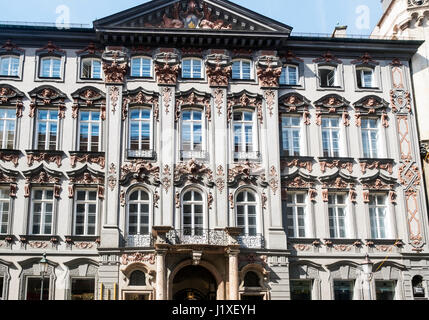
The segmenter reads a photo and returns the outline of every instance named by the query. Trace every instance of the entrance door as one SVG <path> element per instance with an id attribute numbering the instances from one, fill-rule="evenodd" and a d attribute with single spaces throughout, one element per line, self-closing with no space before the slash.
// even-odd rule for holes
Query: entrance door
<path id="1" fill-rule="evenodd" d="M 183 301 L 184 300 L 216 300 L 217 288 L 216 280 L 208 270 L 200 266 L 187 266 L 180 270 L 176 275 L 173 281 L 173 300 Z"/>

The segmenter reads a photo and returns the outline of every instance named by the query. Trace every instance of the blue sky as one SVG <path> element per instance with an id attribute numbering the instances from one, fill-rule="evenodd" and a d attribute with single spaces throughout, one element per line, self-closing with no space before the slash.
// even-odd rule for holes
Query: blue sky
<path id="1" fill-rule="evenodd" d="M 338 23 L 342 25 L 348 25 L 348 33 L 353 34 L 370 34 L 382 14 L 380 0 L 248 0 L 233 0 L 231 1 L 274 19 L 292 26 L 295 32 L 324 33 L 330 33 Z M 2 7 L 0 14 L 0 21 L 50 22 L 54 23 L 60 15 L 56 11 L 59 6 L 64 5 L 70 9 L 70 23 L 88 24 L 92 26 L 92 21 L 146 2 L 145 0 L 26 0 L 15 0 Z"/>

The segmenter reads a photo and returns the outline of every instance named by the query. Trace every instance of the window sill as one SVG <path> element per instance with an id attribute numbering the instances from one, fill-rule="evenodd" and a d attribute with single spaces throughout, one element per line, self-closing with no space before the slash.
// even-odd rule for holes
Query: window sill
<path id="1" fill-rule="evenodd" d="M 283 153 L 281 153 L 281 160 L 284 161 L 292 161 L 296 159 L 297 159 L 301 162 L 312 162 L 316 159 L 314 157 L 302 156 L 290 156 Z"/>
<path id="2" fill-rule="evenodd" d="M 133 150 L 127 149 L 126 154 L 128 159 L 144 159 L 155 160 L 156 158 L 156 152 L 153 150 Z"/>
<path id="3" fill-rule="evenodd" d="M 382 92 L 383 90 L 381 88 L 377 87 L 372 87 L 364 88 L 356 87 L 355 90 L 357 92 Z"/>
<path id="4" fill-rule="evenodd" d="M 317 89 L 317 91 L 345 91 L 344 87 L 322 87 L 318 86 Z"/>
<path id="5" fill-rule="evenodd" d="M 95 235 L 96 236 L 85 236 L 69 235 L 65 235 L 64 238 L 66 243 L 72 243 L 76 241 L 88 241 L 97 242 L 98 239 L 99 241 L 99 236 Z"/>
<path id="6" fill-rule="evenodd" d="M 16 81 L 22 81 L 22 76 L 14 76 L 0 75 L 0 80 Z"/>
<path id="7" fill-rule="evenodd" d="M 318 157 L 319 162 L 330 162 L 334 161 L 347 162 L 353 162 L 354 164 L 354 158 L 344 157 Z"/>
<path id="8" fill-rule="evenodd" d="M 62 239 L 57 235 L 20 235 L 19 238 L 20 242 L 25 243 L 26 243 L 29 241 L 48 241 L 53 243 L 57 243 Z"/>
<path id="9" fill-rule="evenodd" d="M 256 84 L 256 80 L 252 79 L 248 80 L 235 79 L 231 79 L 230 82 L 232 84 Z"/>
<path id="10" fill-rule="evenodd" d="M 280 84 L 279 86 L 279 90 L 285 90 L 292 89 L 301 90 L 305 90 L 305 86 L 303 85 L 298 84 L 296 85 L 288 85 Z"/>

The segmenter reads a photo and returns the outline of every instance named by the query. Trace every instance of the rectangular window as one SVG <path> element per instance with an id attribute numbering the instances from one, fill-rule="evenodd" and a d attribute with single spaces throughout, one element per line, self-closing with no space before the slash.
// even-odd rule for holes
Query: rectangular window
<path id="1" fill-rule="evenodd" d="M 283 156 L 300 156 L 300 151 L 301 129 L 301 121 L 300 117 L 283 116 L 282 119 L 282 136 Z"/>
<path id="2" fill-rule="evenodd" d="M 291 300 L 298 300 L 307 301 L 312 300 L 312 280 L 292 280 L 290 281 L 291 291 Z"/>
<path id="3" fill-rule="evenodd" d="M 20 61 L 19 57 L 13 56 L 6 56 L 0 58 L 0 76 L 8 76 L 17 77 L 19 72 L 19 65 Z"/>
<path id="4" fill-rule="evenodd" d="M 0 188 L 0 234 L 4 235 L 8 233 L 8 228 L 10 217 L 10 202 L 9 189 L 5 188 Z"/>
<path id="5" fill-rule="evenodd" d="M 339 281 L 335 280 L 334 283 L 334 296 L 335 300 L 353 300 L 354 282 L 355 281 Z"/>
<path id="6" fill-rule="evenodd" d="M 387 208 L 386 201 L 387 197 L 383 195 L 371 195 L 370 198 L 369 209 L 371 228 L 371 235 L 372 239 L 385 239 L 387 236 L 386 228 L 387 216 Z"/>
<path id="7" fill-rule="evenodd" d="M 330 236 L 332 239 L 339 238 L 347 238 L 346 218 L 347 212 L 346 195 L 342 194 L 330 194 L 328 197 L 329 224 L 330 232 Z"/>
<path id="8" fill-rule="evenodd" d="M 378 158 L 378 154 L 379 138 L 378 120 L 371 118 L 363 118 L 361 121 L 362 140 L 364 157 L 367 158 Z"/>
<path id="9" fill-rule="evenodd" d="M 202 77 L 202 61 L 199 59 L 184 59 L 182 62 L 182 78 L 193 79 L 201 79 Z"/>
<path id="10" fill-rule="evenodd" d="M 151 150 L 151 133 L 152 132 L 151 109 L 143 108 L 138 109 L 132 109 L 130 113 L 130 137 L 129 146 L 130 150 L 136 151 Z"/>
<path id="11" fill-rule="evenodd" d="M 27 278 L 26 285 L 26 300 L 41 300 L 42 279 L 40 278 L 36 278 L 30 277 L 32 278 Z M 43 281 L 43 291 L 42 300 L 49 300 L 49 290 L 50 282 L 49 278 L 44 278 Z"/>
<path id="12" fill-rule="evenodd" d="M 2 108 L 0 110 L 0 135 L 1 149 L 14 149 L 15 131 L 16 115 L 16 111 L 12 109 Z"/>
<path id="13" fill-rule="evenodd" d="M 61 78 L 61 59 L 59 58 L 55 58 L 50 57 L 46 58 L 42 58 L 41 61 L 40 73 L 40 77 L 51 78 Z"/>
<path id="14" fill-rule="evenodd" d="M 396 282 L 394 281 L 375 281 L 376 291 L 376 300 L 395 300 L 395 294 Z"/>
<path id="15" fill-rule="evenodd" d="M 58 110 L 46 110 L 40 109 L 37 113 L 37 118 L 36 131 L 37 129 L 36 138 L 36 145 L 38 150 L 57 150 L 58 121 Z"/>
<path id="16" fill-rule="evenodd" d="M 244 152 L 245 153 L 249 153 L 255 151 L 254 142 L 254 121 L 252 112 L 234 112 L 234 149 L 236 153 Z"/>
<path id="17" fill-rule="evenodd" d="M 97 190 L 77 190 L 75 198 L 75 202 L 74 235 L 81 236 L 96 236 L 97 209 Z"/>
<path id="18" fill-rule="evenodd" d="M 376 87 L 374 70 L 370 68 L 358 68 L 356 72 L 358 87 L 361 88 L 374 88 Z"/>
<path id="19" fill-rule="evenodd" d="M 45 189 L 34 189 L 32 192 L 32 225 L 31 234 L 36 235 L 51 235 L 53 230 L 53 216 L 54 212 L 53 208 L 54 204 L 53 190 Z"/>
<path id="20" fill-rule="evenodd" d="M 282 69 L 282 73 L 280 77 L 280 84 L 283 85 L 298 85 L 298 78 L 299 80 L 298 73 L 298 67 L 294 66 L 287 66 L 283 68 Z"/>
<path id="21" fill-rule="evenodd" d="M 100 111 L 81 111 L 79 114 L 79 151 L 89 151 L 96 152 L 100 150 L 100 129 L 101 125 L 100 120 Z"/>
<path id="22" fill-rule="evenodd" d="M 72 278 L 71 280 L 72 284 L 71 293 L 71 300 L 94 300 L 95 294 L 95 279 L 82 279 Z"/>
<path id="23" fill-rule="evenodd" d="M 250 80 L 252 75 L 251 74 L 251 62 L 246 60 L 238 60 L 233 62 L 232 69 L 232 79 L 237 80 Z"/>
<path id="24" fill-rule="evenodd" d="M 288 236 L 295 238 L 305 238 L 306 236 L 306 201 L 306 193 L 288 193 L 287 198 L 287 222 Z"/>
<path id="25" fill-rule="evenodd" d="M 325 87 L 335 87 L 339 86 L 338 81 L 338 76 L 337 67 L 335 66 L 319 66 L 318 70 L 319 74 L 319 81 L 320 87 L 324 88 Z"/>
<path id="26" fill-rule="evenodd" d="M 337 117 L 326 117 L 322 119 L 322 133 L 323 155 L 326 157 L 340 157 L 340 119 Z"/>
<path id="27" fill-rule="evenodd" d="M 101 79 L 101 61 L 97 59 L 83 59 L 82 64 L 82 73 L 81 77 L 85 79 Z"/>
<path id="28" fill-rule="evenodd" d="M 134 57 L 136 58 L 132 58 L 131 65 L 131 76 L 134 77 L 151 77 L 152 75 L 152 61 L 150 58 L 140 57 Z"/>

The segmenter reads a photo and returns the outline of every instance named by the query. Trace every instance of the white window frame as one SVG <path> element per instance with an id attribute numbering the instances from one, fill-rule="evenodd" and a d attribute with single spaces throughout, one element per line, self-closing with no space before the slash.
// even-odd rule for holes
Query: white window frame
<path id="1" fill-rule="evenodd" d="M 103 75 L 102 72 L 103 72 L 102 67 L 102 63 L 101 59 L 97 58 L 89 57 L 85 57 L 87 58 L 81 58 L 81 66 L 80 75 L 82 80 L 102 80 Z M 89 77 L 84 77 L 84 71 L 83 73 L 84 63 L 88 61 L 92 62 L 91 63 L 91 68 L 90 73 L 91 73 Z M 94 75 L 94 62 L 99 62 L 100 64 L 100 76 L 99 78 L 95 78 Z"/>
<path id="2" fill-rule="evenodd" d="M 245 189 L 240 191 L 236 193 L 235 200 L 235 222 L 237 227 L 242 227 L 244 230 L 244 236 L 256 236 L 261 233 L 261 228 L 259 218 L 258 196 L 257 193 L 251 190 Z M 255 219 L 256 225 L 249 225 L 249 215 L 248 211 L 250 205 L 255 207 Z M 243 226 L 238 224 L 238 206 L 244 207 L 244 212 L 243 216 L 245 225 Z M 238 197 L 241 193 L 245 193 L 244 201 L 240 202 L 238 201 Z M 256 231 L 256 234 L 249 234 L 249 227 L 255 227 Z M 248 201 L 248 195 L 250 193 L 254 195 L 255 201 Z"/>
<path id="3" fill-rule="evenodd" d="M 19 77 L 20 71 L 21 58 L 17 55 L 0 55 L 0 73 L 0 77 Z M 4 74 L 1 73 L 1 72 L 5 70 L 2 70 L 3 62 L 4 59 L 9 59 L 8 65 L 8 69 L 6 73 Z M 16 71 L 16 74 L 12 74 L 13 68 L 13 59 L 19 60 L 18 61 L 18 67 Z"/>
<path id="4" fill-rule="evenodd" d="M 382 141 L 383 141 L 381 133 L 380 122 L 381 122 L 379 118 L 369 117 L 363 117 L 361 120 L 361 133 L 362 149 L 362 153 L 364 158 L 376 159 L 381 157 L 383 153 L 383 145 Z M 376 128 L 367 128 L 369 127 L 364 128 L 364 124 L 367 120 L 370 127 L 370 120 L 376 120 L 377 124 Z M 377 131 L 377 136 L 376 141 L 374 146 L 373 142 L 370 136 L 373 131 Z M 369 147 L 366 155 L 365 146 L 365 140 Z M 365 132 L 368 139 L 364 139 L 364 134 Z M 373 150 L 375 147 L 375 155 Z"/>
<path id="5" fill-rule="evenodd" d="M 54 109 L 49 109 L 37 108 L 36 116 L 35 123 L 36 121 L 36 126 L 35 131 L 35 133 L 36 131 L 34 148 L 38 150 L 43 150 L 47 151 L 52 149 L 49 149 L 49 144 L 50 140 L 48 139 L 49 133 L 48 135 L 49 131 L 48 128 L 50 128 L 52 123 L 56 122 L 57 126 L 56 134 L 55 149 L 52 150 L 58 150 L 59 142 L 59 137 L 60 129 L 59 131 L 60 120 L 58 115 L 58 111 Z M 47 123 L 46 136 L 45 142 L 44 145 L 45 149 L 40 149 L 38 148 L 39 132 L 39 122 L 43 122 Z M 47 111 L 48 113 L 48 119 L 44 120 L 46 119 L 41 120 L 39 116 L 39 111 Z M 57 117 L 55 121 L 50 119 L 50 115 L 52 111 L 53 112 L 57 114 Z"/>
<path id="6" fill-rule="evenodd" d="M 63 62 L 62 64 L 63 59 L 61 57 L 53 56 L 46 56 L 40 58 L 39 74 L 39 78 L 45 79 L 50 78 L 56 79 L 60 79 L 62 78 L 63 66 Z M 52 62 L 55 60 L 60 62 L 60 68 L 58 77 L 54 77 L 53 72 L 54 71 L 53 68 L 54 63 Z M 50 60 L 49 75 L 47 75 L 49 76 L 43 75 L 43 67 L 44 61 L 48 61 L 46 60 Z"/>
<path id="7" fill-rule="evenodd" d="M 4 198 L 1 197 L 2 193 L 0 192 L 0 209 L 1 207 L 0 214 L 0 234 L 2 235 L 6 235 L 11 232 L 10 231 L 9 229 L 11 220 L 12 212 L 12 203 L 10 195 L 10 187 L 0 186 L 0 191 L 5 192 L 4 193 Z M 7 212 L 3 211 L 3 207 L 7 202 L 8 208 Z M 5 232 L 2 232 L 2 230 L 5 226 Z M 3 219 L 6 214 L 7 218 Z"/>
<path id="8" fill-rule="evenodd" d="M 307 193 L 303 192 L 290 192 L 286 197 L 292 196 L 292 203 L 287 198 L 286 203 L 287 213 L 286 211 L 287 229 L 290 238 L 308 238 L 308 217 L 309 213 L 308 202 L 308 197 Z M 299 215 L 298 208 L 303 208 L 304 212 L 304 217 L 303 215 L 304 222 L 304 226 L 299 226 Z M 297 203 L 297 198 L 298 194 L 304 196 L 304 203 Z M 299 233 L 300 229 L 304 229 L 304 234 L 302 237 Z M 288 224 L 289 220 L 293 220 L 293 227 Z M 292 216 L 288 213 L 290 207 L 292 211 Z M 290 235 L 289 231 L 292 231 L 293 235 Z"/>
<path id="9" fill-rule="evenodd" d="M 377 79 L 376 75 L 375 68 L 367 67 L 360 66 L 356 67 L 356 73 L 357 79 L 359 78 L 361 82 L 361 86 L 357 85 L 359 89 L 373 89 L 378 88 Z M 367 72 L 370 71 L 371 73 L 371 85 L 367 87 L 365 80 L 365 72 Z"/>
<path id="10" fill-rule="evenodd" d="M 8 149 L 10 150 L 15 148 L 16 143 L 17 123 L 16 110 L 11 108 L 0 108 L 0 117 L 3 112 L 6 113 L 6 117 L 2 118 L 0 118 L 0 122 L 3 124 L 3 128 L 2 135 L 3 139 L 0 141 L 1 145 L 0 144 L 0 149 Z M 13 122 L 14 129 L 13 132 L 12 146 L 10 148 L 8 147 L 7 130 L 7 124 L 11 122 Z M 8 115 L 9 111 L 13 114 L 13 118 L 9 118 Z"/>
<path id="11" fill-rule="evenodd" d="M 196 152 L 203 152 L 207 150 L 206 141 L 206 127 L 204 110 L 197 108 L 183 108 L 181 112 L 181 121 L 180 128 L 181 126 L 180 135 L 180 145 L 181 151 Z M 192 127 L 191 128 L 191 150 L 184 150 L 184 123 L 190 123 Z M 199 123 L 201 124 L 201 137 L 202 141 L 201 146 L 201 150 L 194 150 L 194 131 L 195 133 L 194 125 Z M 191 120 L 184 120 L 183 117 L 184 112 L 191 112 Z M 194 120 L 194 112 L 201 112 L 201 120 Z"/>
<path id="12" fill-rule="evenodd" d="M 254 74 L 253 65 L 253 61 L 249 59 L 236 59 L 232 61 L 232 65 L 233 64 L 237 62 L 240 62 L 240 71 L 239 78 L 235 77 L 233 71 L 232 72 L 232 80 L 245 81 L 249 81 L 254 80 Z M 250 65 L 250 75 L 249 73 L 250 78 L 248 80 L 247 78 L 245 79 L 243 75 L 244 75 L 243 70 L 243 62 L 251 64 Z"/>
<path id="13" fill-rule="evenodd" d="M 140 188 L 135 188 L 129 192 L 127 199 L 126 214 L 126 229 L 128 237 L 129 236 L 151 235 L 152 219 L 152 206 L 151 195 L 146 189 Z M 148 234 L 144 234 L 140 232 L 142 224 L 144 226 L 141 221 L 141 217 L 142 213 L 140 209 L 140 204 L 147 204 L 148 208 L 148 225 L 147 223 L 148 230 Z M 136 225 L 137 233 L 135 234 L 130 234 L 130 205 L 133 204 L 137 205 L 137 221 Z M 138 200 L 130 200 L 131 195 L 136 192 L 138 192 Z M 141 192 L 147 193 L 148 200 L 141 199 Z"/>
<path id="14" fill-rule="evenodd" d="M 189 189 L 184 191 L 182 195 L 181 208 L 181 225 L 183 232 L 189 228 L 189 224 L 185 226 L 184 220 L 185 216 L 184 206 L 186 205 L 191 206 L 191 211 L 190 215 L 191 219 L 191 234 L 184 234 L 187 236 L 200 236 L 203 234 L 198 234 L 197 229 L 204 233 L 206 222 L 206 212 L 205 197 L 203 192 L 199 190 L 195 189 Z M 202 214 L 201 212 L 202 220 L 202 224 L 195 225 L 195 220 L 196 216 L 195 209 L 196 204 L 202 206 Z M 185 195 L 192 192 L 191 200 L 185 200 Z M 202 201 L 195 200 L 195 193 L 200 194 Z M 186 214 L 189 215 L 189 213 Z"/>
<path id="15" fill-rule="evenodd" d="M 78 149 L 79 151 L 88 152 L 100 152 L 102 149 L 102 140 L 103 142 L 102 130 L 101 111 L 99 110 L 92 109 L 89 109 L 85 110 L 80 110 L 79 114 L 78 129 L 77 141 Z M 84 123 L 88 124 L 88 144 L 86 150 L 81 150 L 81 124 L 82 124 Z M 93 124 L 98 124 L 99 126 L 98 139 L 98 147 L 96 151 L 92 151 L 92 136 Z M 86 113 L 84 112 L 89 112 L 90 116 L 90 120 L 82 120 L 81 118 L 83 113 Z M 93 113 L 98 113 L 99 115 L 99 119 L 97 120 L 92 120 L 93 116 L 92 118 Z"/>
<path id="16" fill-rule="evenodd" d="M 319 65 L 318 68 L 318 75 L 319 87 L 324 89 L 329 88 L 336 88 L 340 87 L 340 78 L 339 80 L 340 72 L 339 67 L 338 65 L 332 66 L 334 65 Z M 327 86 L 322 86 L 322 81 L 321 70 L 330 70 L 329 74 L 326 75 L 326 80 Z M 329 79 L 331 79 L 334 78 L 334 82 L 330 85 L 329 84 Z M 334 73 L 334 77 L 329 77 L 329 76 L 333 71 Z"/>
<path id="17" fill-rule="evenodd" d="M 153 76 L 153 61 L 151 57 L 145 56 L 133 56 L 131 59 L 131 64 L 130 73 L 131 77 L 136 78 L 152 78 Z M 150 74 L 148 75 L 144 75 L 143 72 L 143 60 L 149 60 L 150 64 Z M 139 74 L 137 75 L 132 73 L 134 69 L 133 68 L 136 59 L 139 59 L 140 61 L 140 67 Z"/>
<path id="18" fill-rule="evenodd" d="M 139 123 L 139 149 L 134 151 L 147 151 L 152 150 L 154 149 L 153 142 L 153 134 L 154 136 L 153 129 L 153 111 L 151 107 L 141 106 L 137 106 L 130 108 L 129 112 L 128 129 L 128 137 L 127 146 L 130 151 L 131 149 L 131 129 L 132 123 L 137 122 Z M 142 124 L 144 123 L 149 123 L 150 129 L 150 136 L 149 141 L 150 147 L 149 145 L 149 150 L 145 150 L 141 148 L 142 142 Z M 139 117 L 140 118 L 135 120 L 131 119 L 131 112 L 134 110 L 139 110 L 140 115 L 143 109 L 144 110 L 148 110 L 150 111 L 150 115 L 148 119 L 146 119 Z"/>
<path id="19" fill-rule="evenodd" d="M 198 58 L 185 58 L 183 59 L 182 60 L 182 79 L 195 79 L 200 80 L 204 78 L 203 62 L 202 59 Z M 190 75 L 189 77 L 185 77 L 184 74 L 184 70 L 183 63 L 186 61 L 190 61 Z M 200 65 L 200 74 L 194 74 L 194 62 L 197 61 L 198 61 Z"/>
<path id="20" fill-rule="evenodd" d="M 293 115 L 281 114 L 281 147 L 282 153 L 288 152 L 290 157 L 298 156 L 302 156 L 303 136 L 302 116 Z M 299 148 L 297 156 L 294 151 L 294 138 L 293 133 L 299 130 Z M 285 140 L 284 138 L 285 134 L 288 136 L 289 146 L 288 150 L 284 148 Z M 284 126 L 284 119 L 289 118 L 291 119 L 291 126 Z M 299 119 L 299 125 L 295 127 L 292 123 L 292 119 Z M 292 150 L 292 155 L 291 153 Z"/>
<path id="21" fill-rule="evenodd" d="M 98 207 L 99 209 L 98 200 L 98 193 L 96 188 L 77 188 L 75 191 L 74 205 L 73 224 L 73 236 L 96 236 L 98 233 Z M 83 228 L 84 230 L 83 234 L 78 235 L 76 231 L 77 227 L 77 206 L 82 203 L 85 207 Z M 88 231 L 89 223 L 88 225 L 89 211 L 88 209 L 89 205 L 95 205 L 95 215 L 94 230 L 94 234 L 89 234 Z M 85 192 L 85 200 L 78 200 L 78 192 Z M 89 200 L 88 197 L 89 192 L 92 192 L 96 194 L 95 200 Z"/>
<path id="22" fill-rule="evenodd" d="M 55 204 L 56 206 L 54 192 L 53 188 L 32 188 L 31 192 L 30 215 L 30 226 L 29 235 L 54 235 L 55 211 Z M 39 233 L 33 233 L 34 221 L 34 206 L 36 203 L 40 203 L 42 208 L 39 229 Z M 50 204 L 48 203 L 52 204 L 52 209 L 51 216 L 52 214 L 51 227 L 51 233 L 45 233 L 44 231 L 46 224 L 45 222 L 46 218 L 46 209 L 45 211 L 46 204 Z M 39 200 L 34 199 L 35 191 L 42 191 L 42 199 L 37 199 Z M 52 192 L 52 199 L 46 199 L 46 192 Z"/>
<path id="23" fill-rule="evenodd" d="M 282 69 L 282 73 L 279 80 L 280 85 L 291 86 L 298 86 L 299 84 L 300 77 L 299 68 L 297 65 L 284 65 Z M 292 68 L 296 70 L 296 82 L 294 83 L 289 83 L 290 78 L 289 75 L 289 69 L 291 69 Z M 281 81 L 284 80 L 284 82 Z"/>
<path id="24" fill-rule="evenodd" d="M 334 197 L 334 201 L 333 205 L 328 202 L 328 225 L 329 237 L 332 239 L 346 239 L 350 236 L 349 223 L 350 209 L 348 205 L 347 199 L 347 195 L 344 193 L 329 193 L 328 197 Z M 344 237 L 341 236 L 341 230 L 339 222 L 340 221 L 339 216 L 339 208 L 342 208 L 344 213 Z M 331 233 L 331 222 L 329 209 L 333 209 L 334 213 L 334 220 L 335 224 L 333 226 L 335 230 L 336 235 L 334 237 Z M 338 196 L 344 196 L 344 204 L 338 204 Z"/>
<path id="25" fill-rule="evenodd" d="M 232 128 L 232 140 L 233 152 L 234 154 L 238 153 L 242 154 L 249 153 L 255 153 L 259 152 L 259 140 L 257 118 L 255 110 L 245 109 L 237 109 L 233 111 Z M 246 134 L 244 128 L 245 124 L 252 124 L 252 151 L 245 151 L 246 141 Z M 236 151 L 235 132 L 235 125 L 240 123 L 241 127 L 240 131 L 241 141 L 241 149 L 238 151 Z M 246 120 L 235 121 L 234 119 L 236 113 L 241 113 L 243 118 L 243 113 L 252 113 L 252 121 Z"/>
<path id="26" fill-rule="evenodd" d="M 322 151 L 323 157 L 341 157 L 343 153 L 342 151 L 343 143 L 342 144 L 343 138 L 343 134 L 341 126 L 341 117 L 337 116 L 335 117 L 325 116 L 327 117 L 322 117 L 321 130 L 322 147 Z M 335 151 L 333 147 L 333 133 L 334 129 L 338 131 L 338 155 L 335 155 Z M 324 131 L 328 132 L 329 137 L 328 142 L 329 146 L 328 155 L 325 155 L 324 143 L 323 138 L 323 133 Z M 338 127 L 333 127 L 331 124 L 331 119 L 337 119 L 338 121 Z M 329 125 L 328 127 L 324 127 L 323 123 L 325 119 L 329 119 Z"/>
<path id="27" fill-rule="evenodd" d="M 369 213 L 370 229 L 371 239 L 389 239 L 390 235 L 390 227 L 389 218 L 390 216 L 388 203 L 387 205 L 388 198 L 386 194 L 378 194 L 370 194 L 370 202 L 368 203 Z M 384 224 L 383 228 L 380 228 L 380 214 L 379 209 L 384 209 Z M 373 219 L 372 210 L 375 210 L 375 219 L 376 225 L 373 224 L 374 220 Z M 383 197 L 383 202 L 381 205 L 378 200 L 379 197 Z M 381 236 L 381 229 L 384 229 L 384 237 Z M 375 202 L 372 202 L 371 199 L 375 199 Z M 375 230 L 376 236 L 373 235 Z"/>

